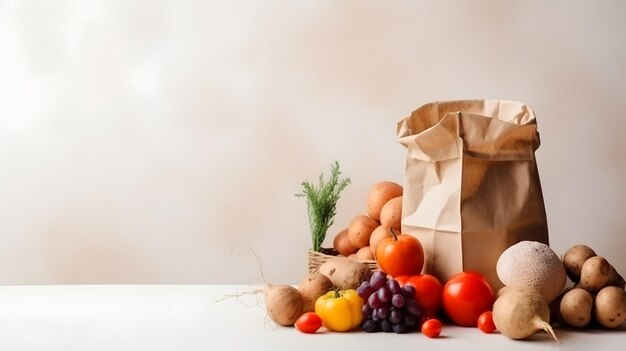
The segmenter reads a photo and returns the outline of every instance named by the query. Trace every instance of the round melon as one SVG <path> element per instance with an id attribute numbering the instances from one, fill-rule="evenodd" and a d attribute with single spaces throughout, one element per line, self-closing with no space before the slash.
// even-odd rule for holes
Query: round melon
<path id="1" fill-rule="evenodd" d="M 502 253 L 497 261 L 496 272 L 499 278 L 504 285 L 512 287 L 533 287 L 541 294 L 548 303 L 554 300 L 563 290 L 567 282 L 567 276 L 563 264 L 558 256 L 548 245 L 534 241 L 522 241 L 511 246 Z"/>

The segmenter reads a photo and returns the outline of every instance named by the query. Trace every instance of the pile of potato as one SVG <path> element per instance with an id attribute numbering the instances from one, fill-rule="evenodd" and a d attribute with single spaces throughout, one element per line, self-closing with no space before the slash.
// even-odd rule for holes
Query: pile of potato
<path id="1" fill-rule="evenodd" d="M 606 328 L 618 328 L 626 319 L 626 299 L 625 282 L 623 278 L 605 258 L 596 254 L 591 248 L 585 245 L 576 245 L 567 250 L 562 259 L 566 272 L 571 280 L 575 283 L 574 287 L 565 292 L 560 299 L 559 310 L 562 321 L 570 326 L 580 328 L 590 326 L 593 319 Z"/>
<path id="2" fill-rule="evenodd" d="M 399 234 L 401 222 L 403 193 L 403 187 L 395 182 L 387 181 L 382 181 L 373 185 L 369 190 L 367 196 L 366 213 L 357 215 L 351 220 L 347 228 L 340 231 L 334 238 L 333 243 L 333 247 L 340 255 L 352 258 L 356 260 L 375 260 L 375 248 L 384 238 L 392 236 L 390 230 L 393 229 Z"/>

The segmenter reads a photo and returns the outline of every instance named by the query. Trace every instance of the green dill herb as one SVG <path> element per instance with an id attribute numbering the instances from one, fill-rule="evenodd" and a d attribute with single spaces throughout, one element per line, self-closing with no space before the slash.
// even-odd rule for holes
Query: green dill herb
<path id="1" fill-rule="evenodd" d="M 304 197 L 306 200 L 310 227 L 312 238 L 312 250 L 320 252 L 322 244 L 326 236 L 328 228 L 333 224 L 336 213 L 336 206 L 339 199 L 341 191 L 345 189 L 350 183 L 350 178 L 341 179 L 338 177 L 342 174 L 339 169 L 339 162 L 337 160 L 331 167 L 331 174 L 330 179 L 326 183 L 323 172 L 319 178 L 319 184 L 317 188 L 312 184 L 307 181 L 302 182 L 303 192 L 295 195 L 298 197 Z"/>

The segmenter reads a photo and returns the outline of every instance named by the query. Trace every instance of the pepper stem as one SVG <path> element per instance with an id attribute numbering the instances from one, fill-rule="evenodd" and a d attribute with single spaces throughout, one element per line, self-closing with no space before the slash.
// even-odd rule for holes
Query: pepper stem
<path id="1" fill-rule="evenodd" d="M 338 287 L 334 289 L 334 294 L 335 292 L 334 297 L 337 298 L 338 298 L 342 296 L 340 293 L 340 291 L 341 287 Z"/>

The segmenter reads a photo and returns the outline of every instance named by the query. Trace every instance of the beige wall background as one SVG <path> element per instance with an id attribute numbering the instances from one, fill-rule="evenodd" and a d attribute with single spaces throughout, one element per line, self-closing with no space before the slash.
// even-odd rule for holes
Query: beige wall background
<path id="1" fill-rule="evenodd" d="M 352 217 L 365 211 L 366 189 L 379 180 L 403 181 L 405 150 L 395 139 L 395 123 L 423 104 L 440 99 L 496 98 L 523 101 L 537 112 L 542 144 L 537 155 L 547 209 L 552 247 L 559 255 L 576 243 L 588 244 L 626 273 L 625 236 L 626 182 L 626 117 L 626 26 L 623 20 L 625 1 L 103 1 L 0 1 L 0 284 L 101 283 L 248 283 L 264 278 L 276 282 L 297 283 L 306 271 L 310 235 L 304 200 L 295 197 L 303 180 L 313 181 L 337 159 L 352 183 L 343 193 L 330 237 L 346 225 Z"/>

